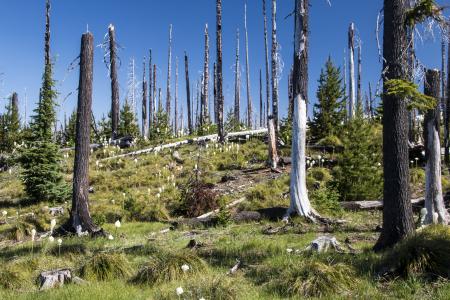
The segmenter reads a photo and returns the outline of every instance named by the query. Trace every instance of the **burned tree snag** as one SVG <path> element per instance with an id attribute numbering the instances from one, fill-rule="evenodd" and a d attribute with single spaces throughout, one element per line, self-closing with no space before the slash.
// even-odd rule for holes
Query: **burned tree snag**
<path id="1" fill-rule="evenodd" d="M 209 122 L 208 118 L 209 114 L 208 110 L 209 82 L 209 43 L 208 24 L 206 24 L 205 27 L 205 33 L 204 31 L 205 38 L 204 69 L 203 74 L 203 78 L 201 106 L 202 107 L 200 121 L 201 119 L 201 126 Z"/>
<path id="2" fill-rule="evenodd" d="M 148 90 L 149 98 L 148 103 L 149 101 L 148 108 L 148 114 L 149 134 L 151 131 L 151 129 L 153 125 L 153 109 L 154 109 L 152 101 L 153 97 L 153 90 L 152 86 L 153 82 L 152 75 L 152 51 L 150 48 L 149 53 L 149 77 Z"/>
<path id="3" fill-rule="evenodd" d="M 259 73 L 259 91 L 260 96 L 259 111 L 260 116 L 259 117 L 259 127 L 262 128 L 264 123 L 264 119 L 263 104 L 263 100 L 262 83 L 262 71 L 260 68 Z"/>
<path id="4" fill-rule="evenodd" d="M 290 206 L 287 212 L 287 217 L 294 213 L 311 220 L 315 221 L 318 215 L 312 207 L 309 200 L 306 182 L 306 136 L 307 118 L 306 107 L 308 96 L 308 61 L 309 39 L 309 0 L 295 0 L 295 7 L 294 55 L 293 76 L 293 86 L 294 106 L 292 144 L 292 149 L 291 153 L 292 161 L 292 165 L 290 181 Z"/>
<path id="5" fill-rule="evenodd" d="M 110 23 L 108 32 L 109 34 L 109 45 L 110 67 L 109 65 L 110 70 L 111 88 L 111 121 L 112 129 L 111 133 L 112 135 L 111 137 L 113 140 L 117 138 L 118 131 L 119 117 L 119 89 L 116 60 L 116 51 L 115 30 L 114 26 Z"/>
<path id="6" fill-rule="evenodd" d="M 214 122 L 216 125 L 218 121 L 217 112 L 217 66 L 216 62 L 214 62 L 213 72 L 213 80 L 214 86 L 213 86 L 214 104 Z"/>
<path id="7" fill-rule="evenodd" d="M 351 120 L 354 117 L 355 113 L 355 100 L 356 96 L 355 81 L 354 55 L 354 23 L 350 23 L 348 34 L 348 38 L 349 58 L 349 70 L 350 74 L 349 93 L 349 103 L 348 112 L 349 116 L 347 117 Z"/>
<path id="8" fill-rule="evenodd" d="M 168 116 L 169 122 L 170 123 L 170 116 L 171 110 L 170 112 L 171 106 L 171 75 L 172 69 L 171 65 L 172 61 L 172 24 L 170 24 L 169 29 L 169 36 L 168 57 L 168 67 L 167 80 L 166 101 L 166 112 Z"/>
<path id="9" fill-rule="evenodd" d="M 221 143 L 225 142 L 224 126 L 223 113 L 224 107 L 223 84 L 222 61 L 222 0 L 216 0 L 216 36 L 217 58 L 216 56 L 217 62 L 217 86 L 218 108 L 218 132 L 219 142 Z"/>
<path id="10" fill-rule="evenodd" d="M 186 99 L 187 103 L 188 119 L 188 126 L 189 134 L 192 135 L 193 133 L 192 117 L 191 102 L 190 83 L 189 76 L 189 72 L 188 57 L 186 51 L 184 56 L 185 60 L 185 67 L 186 87 Z"/>
<path id="11" fill-rule="evenodd" d="M 92 98 L 93 64 L 93 35 L 89 32 L 82 35 L 81 43 L 80 66 L 78 103 L 77 109 L 76 135 L 73 186 L 72 206 L 70 214 L 70 218 L 67 230 L 71 232 L 75 232 L 79 235 L 86 231 L 92 235 L 102 235 L 103 231 L 94 224 L 89 211 L 89 202 L 88 198 L 89 192 L 89 184 L 88 180 L 90 147 L 90 129 Z"/>
<path id="12" fill-rule="evenodd" d="M 239 39 L 239 29 L 237 29 L 236 36 L 236 51 L 235 72 L 235 89 L 234 110 L 234 117 L 236 124 L 240 124 L 240 92 L 241 88 L 240 83 L 240 67 L 239 52 L 240 48 Z"/>
<path id="13" fill-rule="evenodd" d="M 266 6 L 266 0 L 263 0 L 263 10 L 264 26 L 264 30 L 265 62 L 265 68 L 266 90 L 266 112 L 265 116 L 268 127 L 268 121 L 269 121 L 268 117 L 270 113 L 270 85 L 269 68 L 269 64 L 268 43 L 267 23 Z"/>
<path id="14" fill-rule="evenodd" d="M 252 117 L 253 113 L 252 106 L 252 102 L 250 88 L 250 80 L 249 59 L 249 53 L 248 40 L 247 19 L 247 5 L 245 2 L 244 9 L 244 19 L 245 39 L 246 61 L 246 80 L 247 102 L 247 126 L 250 130 L 252 127 Z"/>
<path id="15" fill-rule="evenodd" d="M 276 17 L 277 7 L 276 0 L 272 0 L 272 113 L 274 121 L 276 140 L 278 137 L 279 127 L 278 104 L 278 51 L 277 32 Z"/>
<path id="16" fill-rule="evenodd" d="M 174 107 L 174 130 L 175 136 L 178 136 L 178 57 L 176 57 L 175 77 L 175 84 Z"/>
<path id="17" fill-rule="evenodd" d="M 424 224 L 435 224 L 437 223 L 447 225 L 448 221 L 448 213 L 444 204 L 441 179 L 441 163 L 440 128 L 440 75 L 438 70 L 427 70 L 424 86 L 425 94 L 434 98 L 437 102 L 436 107 L 427 111 L 425 117 L 424 135 L 425 143 L 426 169 L 425 167 L 425 207 L 427 211 Z"/>
<path id="18" fill-rule="evenodd" d="M 147 104 L 146 106 L 147 100 L 147 89 L 146 72 L 145 74 L 146 68 L 145 58 L 144 56 L 143 68 L 143 72 L 142 93 L 142 137 L 145 139 L 149 138 L 148 137 L 148 119 Z"/>

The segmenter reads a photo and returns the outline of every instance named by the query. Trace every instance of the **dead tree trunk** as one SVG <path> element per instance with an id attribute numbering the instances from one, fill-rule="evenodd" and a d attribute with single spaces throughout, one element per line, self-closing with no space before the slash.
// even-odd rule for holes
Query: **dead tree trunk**
<path id="1" fill-rule="evenodd" d="M 188 121 L 188 126 L 189 134 L 191 135 L 193 134 L 192 115 L 191 106 L 191 102 L 190 87 L 189 72 L 188 57 L 186 51 L 185 54 L 185 67 L 186 87 L 186 99 L 187 103 Z"/>
<path id="2" fill-rule="evenodd" d="M 222 0 L 216 0 L 216 23 L 217 21 L 216 30 L 216 34 L 217 40 L 216 44 L 217 50 L 217 84 L 218 106 L 218 130 L 219 142 L 222 143 L 225 141 L 224 128 L 223 114 L 224 106 L 223 85 L 222 62 Z"/>
<path id="3" fill-rule="evenodd" d="M 120 107 L 119 100 L 119 89 L 116 60 L 117 56 L 116 52 L 115 29 L 111 23 L 109 26 L 109 44 L 110 66 L 111 92 L 111 102 L 112 100 L 111 109 L 111 126 L 112 124 L 111 132 L 112 136 L 111 137 L 113 140 L 117 138 L 118 131 L 119 117 L 119 111 Z"/>
<path id="4" fill-rule="evenodd" d="M 176 61 L 175 80 L 175 97 L 174 102 L 175 100 L 174 107 L 174 115 L 175 113 L 174 120 L 174 128 L 175 136 L 177 136 L 179 135 L 178 130 L 178 57 L 176 57 Z"/>
<path id="5" fill-rule="evenodd" d="M 362 91 L 362 47 L 362 43 L 363 42 L 359 41 L 358 46 L 358 68 L 357 87 L 357 109 L 359 109 L 363 110 Z"/>
<path id="6" fill-rule="evenodd" d="M 156 64 L 154 64 L 153 67 L 153 100 L 152 98 L 153 106 L 153 111 L 151 112 L 153 115 L 153 120 L 154 124 L 156 123 L 155 118 L 156 120 L 156 109 L 157 111 L 156 104 L 156 99 L 157 95 L 156 91 L 157 87 L 156 85 L 157 83 L 156 68 Z"/>
<path id="7" fill-rule="evenodd" d="M 214 122 L 216 125 L 218 121 L 217 106 L 217 66 L 216 62 L 214 62 L 214 66 L 213 70 L 214 74 L 213 82 L 214 82 L 213 92 L 214 98 Z"/>
<path id="8" fill-rule="evenodd" d="M 292 165 L 290 183 L 290 206 L 287 212 L 287 217 L 294 213 L 314 221 L 318 215 L 311 206 L 308 196 L 306 181 L 306 126 L 307 120 L 306 107 L 308 96 L 308 68 L 309 28 L 309 0 L 295 0 L 295 7 L 294 61 L 293 72 L 293 85 L 294 107 L 293 123 L 292 148 Z"/>
<path id="9" fill-rule="evenodd" d="M 355 84 L 355 79 L 354 56 L 354 23 L 350 23 L 348 34 L 348 38 L 349 58 L 349 70 L 350 74 L 349 93 L 349 105 L 348 109 L 349 117 L 350 120 L 354 117 L 355 113 L 355 99 L 356 95 Z"/>
<path id="10" fill-rule="evenodd" d="M 79 89 L 77 112 L 76 132 L 75 153 L 73 183 L 73 190 L 72 205 L 69 223 L 67 227 L 68 231 L 75 232 L 80 236 L 84 231 L 94 235 L 103 234 L 103 231 L 94 224 L 89 212 L 89 202 L 88 198 L 89 192 L 89 181 L 88 183 L 90 144 L 90 125 L 91 117 L 92 95 L 93 67 L 93 35 L 89 32 L 82 35 L 81 43 L 80 64 Z"/>
<path id="11" fill-rule="evenodd" d="M 292 121 L 294 106 L 293 85 L 293 69 L 291 68 L 288 78 L 288 119 Z"/>
<path id="12" fill-rule="evenodd" d="M 276 15 L 277 7 L 276 0 L 272 0 L 272 113 L 274 121 L 275 130 L 275 134 L 276 140 L 278 137 L 279 127 L 278 104 L 278 51 L 276 19 Z"/>
<path id="13" fill-rule="evenodd" d="M 425 84 L 425 94 L 436 99 L 437 103 L 435 108 L 427 111 L 425 117 L 424 136 L 426 148 L 425 147 L 426 159 L 426 168 L 425 203 L 425 208 L 428 210 L 425 218 L 425 224 L 448 224 L 448 214 L 445 207 L 443 198 L 441 178 L 441 162 L 440 131 L 440 102 L 440 75 L 438 70 L 427 70 Z"/>
<path id="14" fill-rule="evenodd" d="M 235 72 L 235 89 L 234 110 L 234 117 L 236 124 L 240 124 L 240 89 L 241 91 L 240 84 L 240 65 L 239 54 L 240 50 L 239 33 L 239 29 L 237 29 L 236 36 L 236 51 Z"/>
<path id="15" fill-rule="evenodd" d="M 252 114 L 253 116 L 252 102 L 250 88 L 250 80 L 249 59 L 249 52 L 248 40 L 247 19 L 247 5 L 245 2 L 244 9 L 244 22 L 245 36 L 246 58 L 246 79 L 247 101 L 247 126 L 250 130 L 252 127 Z"/>
<path id="16" fill-rule="evenodd" d="M 158 111 L 163 111 L 162 96 L 162 90 L 163 89 L 159 88 L 158 99 Z"/>
<path id="17" fill-rule="evenodd" d="M 152 101 L 153 97 L 153 90 L 152 86 L 153 82 L 152 75 L 152 51 L 150 48 L 149 53 L 149 84 L 148 88 L 149 98 L 149 106 L 148 104 L 149 110 L 148 108 L 149 134 L 151 131 L 151 129 L 153 125 L 153 105 Z"/>
<path id="18" fill-rule="evenodd" d="M 267 124 L 268 127 L 268 124 L 269 119 L 268 117 L 270 114 L 270 85 L 269 68 L 269 64 L 268 43 L 267 23 L 266 6 L 266 0 L 263 0 L 263 7 L 264 29 L 264 33 L 265 55 L 265 63 L 266 91 L 266 112 L 265 116 Z"/>
<path id="19" fill-rule="evenodd" d="M 448 55 L 447 60 L 447 76 L 446 81 L 447 79 L 446 90 L 447 94 L 444 115 L 445 115 L 444 120 L 444 158 L 446 166 L 449 167 L 450 165 L 450 125 L 449 127 L 450 121 L 450 42 L 449 40 L 448 47 L 449 50 L 447 54 Z M 449 25 L 448 30 L 450 29 Z M 450 36 L 450 34 L 447 35 Z"/>
<path id="20" fill-rule="evenodd" d="M 402 97 L 395 95 L 387 95 L 387 86 L 384 84 L 383 109 L 383 151 L 384 185 L 383 200 L 384 198 L 382 232 L 374 248 L 375 252 L 391 247 L 414 231 L 414 223 L 409 188 L 408 130 L 408 116 L 406 102 Z M 407 79 L 407 37 L 405 25 L 405 19 L 407 4 L 405 0 L 384 0 L 384 19 L 383 52 L 384 59 L 383 66 L 384 74 L 383 78 L 385 84 L 388 79 Z"/>
<path id="21" fill-rule="evenodd" d="M 50 0 L 47 0 L 46 3 L 46 21 L 45 40 L 45 66 L 50 66 L 51 62 L 50 57 L 50 13 L 51 5 Z"/>
<path id="22" fill-rule="evenodd" d="M 205 46 L 204 61 L 203 82 L 202 97 L 201 126 L 209 122 L 208 118 L 209 114 L 208 109 L 209 84 L 209 41 L 208 26 L 206 23 L 205 28 Z"/>
<path id="23" fill-rule="evenodd" d="M 169 123 L 170 123 L 171 103 L 171 76 L 172 68 L 171 70 L 172 56 L 172 24 L 170 24 L 169 31 L 169 36 L 168 57 L 168 66 L 167 81 L 166 102 L 166 112 L 168 116 Z"/>
<path id="24" fill-rule="evenodd" d="M 143 72 L 142 93 L 142 137 L 145 139 L 149 138 L 148 137 L 148 119 L 147 104 L 146 106 L 147 100 L 147 89 L 146 72 L 145 74 L 146 68 L 145 58 L 144 56 L 143 68 Z"/>
<path id="25" fill-rule="evenodd" d="M 269 161 L 269 165 L 273 170 L 277 169 L 278 164 L 277 145 L 276 141 L 275 128 L 274 121 L 272 115 L 267 118 L 269 119 L 268 124 L 268 150 L 269 158 L 268 163 Z"/>
<path id="26" fill-rule="evenodd" d="M 373 101 L 374 101 L 372 93 L 372 89 L 370 81 L 369 84 L 369 115 L 371 119 L 374 117 Z"/>
<path id="27" fill-rule="evenodd" d="M 264 123 L 263 103 L 263 99 L 262 82 L 262 71 L 260 68 L 259 77 L 259 86 L 260 96 L 259 115 L 260 113 L 259 122 L 259 127 L 262 128 Z"/>

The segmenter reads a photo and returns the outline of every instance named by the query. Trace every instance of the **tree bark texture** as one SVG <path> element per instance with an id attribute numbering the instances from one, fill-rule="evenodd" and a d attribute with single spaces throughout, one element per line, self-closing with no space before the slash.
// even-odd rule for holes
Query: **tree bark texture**
<path id="1" fill-rule="evenodd" d="M 241 91 L 240 82 L 240 65 L 239 54 L 240 50 L 239 35 L 239 29 L 237 29 L 236 36 L 236 50 L 235 71 L 235 87 L 234 108 L 234 118 L 238 125 L 240 121 L 240 89 Z"/>
<path id="2" fill-rule="evenodd" d="M 277 8 L 277 4 L 276 0 L 272 0 L 272 63 L 271 61 L 272 67 L 272 113 L 275 125 L 275 130 L 276 138 L 278 138 L 279 126 L 278 103 L 278 52 L 277 31 L 276 16 Z"/>
<path id="3" fill-rule="evenodd" d="M 437 103 L 435 108 L 427 111 L 425 116 L 424 137 L 426 147 L 425 150 L 426 159 L 425 178 L 425 207 L 427 211 L 424 224 L 448 224 L 448 214 L 445 207 L 443 198 L 441 178 L 441 152 L 439 131 L 440 123 L 440 75 L 438 70 L 427 70 L 424 86 L 425 94 L 436 99 Z"/>
<path id="4" fill-rule="evenodd" d="M 223 113 L 224 107 L 223 84 L 222 61 L 222 0 L 216 0 L 216 34 L 217 42 L 216 40 L 217 54 L 217 78 L 218 108 L 218 130 L 219 142 L 223 143 L 225 141 L 224 128 Z"/>
<path id="5" fill-rule="evenodd" d="M 246 80 L 247 102 L 247 127 L 251 129 L 252 127 L 252 114 L 253 116 L 252 102 L 250 88 L 250 80 L 249 59 L 249 51 L 248 40 L 247 19 L 247 5 L 245 2 L 244 9 L 244 24 L 245 34 L 246 66 Z"/>
<path id="6" fill-rule="evenodd" d="M 188 126 L 189 134 L 192 135 L 193 133 L 192 119 L 191 100 L 190 86 L 189 71 L 189 66 L 187 53 L 185 51 L 185 70 L 186 90 L 187 109 L 188 115 Z"/>
<path id="7" fill-rule="evenodd" d="M 355 81 L 354 55 L 354 23 L 351 23 L 349 27 L 348 37 L 349 59 L 349 70 L 350 74 L 349 93 L 349 108 L 348 106 L 349 119 L 353 118 L 355 114 L 355 100 L 356 96 Z"/>
<path id="8" fill-rule="evenodd" d="M 266 113 L 265 117 L 268 125 L 268 117 L 270 114 L 270 85 L 269 68 L 269 64 L 268 43 L 267 23 L 266 4 L 266 0 L 263 0 L 263 7 L 264 29 L 264 33 L 265 55 L 265 64 L 266 92 Z"/>
<path id="9" fill-rule="evenodd" d="M 145 139 L 149 138 L 148 137 L 148 121 L 147 102 L 147 89 L 146 72 L 145 74 L 146 66 L 145 59 L 144 57 L 143 68 L 143 72 L 142 93 L 142 137 Z"/>
<path id="10" fill-rule="evenodd" d="M 113 140 L 117 138 L 118 131 L 119 117 L 119 87 L 117 71 L 116 59 L 117 57 L 116 50 L 115 29 L 112 23 L 109 27 L 109 42 L 110 62 L 110 66 L 111 92 L 111 112 L 112 138 Z"/>
<path id="11" fill-rule="evenodd" d="M 405 100 L 396 95 L 387 95 L 386 81 L 390 79 L 400 79 L 407 80 L 407 37 L 405 23 L 405 15 L 408 5 L 406 0 L 384 0 L 384 22 L 383 51 L 384 61 L 383 65 L 384 75 L 384 89 L 383 104 L 384 108 L 383 119 L 383 151 L 384 185 L 383 229 L 374 249 L 378 251 L 392 246 L 414 231 L 414 225 L 409 190 L 408 130 L 408 114 Z"/>
<path id="12" fill-rule="evenodd" d="M 170 124 L 171 102 L 171 80 L 172 64 L 171 66 L 172 60 L 172 24 L 170 24 L 169 29 L 169 36 L 168 57 L 168 67 L 167 80 L 166 101 L 166 112 L 168 116 L 169 122 Z"/>

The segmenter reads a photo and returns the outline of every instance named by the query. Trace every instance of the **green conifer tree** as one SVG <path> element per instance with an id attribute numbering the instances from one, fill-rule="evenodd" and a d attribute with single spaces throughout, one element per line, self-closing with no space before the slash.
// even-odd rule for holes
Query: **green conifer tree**
<path id="1" fill-rule="evenodd" d="M 362 108 L 359 108 L 355 117 L 345 125 L 343 129 L 342 140 L 344 148 L 343 152 L 338 157 L 338 166 L 334 168 L 334 184 L 343 201 L 372 200 L 378 199 L 382 195 L 383 181 L 383 170 L 381 164 L 382 159 L 381 148 L 382 143 L 381 134 L 381 126 L 377 123 L 363 118 Z"/>
<path id="2" fill-rule="evenodd" d="M 14 104 L 14 100 L 17 102 L 17 94 L 13 93 L 10 98 L 8 103 L 5 108 L 5 113 L 0 116 L 0 151 L 9 153 L 13 151 L 16 144 L 19 144 L 21 141 L 21 135 L 20 120 L 18 108 L 17 103 Z"/>
<path id="3" fill-rule="evenodd" d="M 132 110 L 132 108 L 129 104 L 126 100 L 120 112 L 120 120 L 118 132 L 119 133 L 119 137 L 130 136 L 134 138 L 138 137 L 139 135 L 139 129 L 135 115 Z"/>
<path id="4" fill-rule="evenodd" d="M 168 114 L 161 108 L 163 107 L 159 107 L 154 119 L 154 127 L 153 125 L 150 131 L 151 141 L 158 143 L 161 143 L 171 138 L 172 136 L 172 128 L 171 128 L 169 119 Z"/>
<path id="5" fill-rule="evenodd" d="M 310 125 L 311 130 L 311 134 L 314 140 L 320 140 L 327 137 L 334 136 L 338 136 L 345 118 L 345 89 L 341 77 L 341 70 L 335 66 L 329 57 L 322 70 L 318 82 L 319 84 L 317 94 L 318 103 L 314 105 L 313 119 Z"/>

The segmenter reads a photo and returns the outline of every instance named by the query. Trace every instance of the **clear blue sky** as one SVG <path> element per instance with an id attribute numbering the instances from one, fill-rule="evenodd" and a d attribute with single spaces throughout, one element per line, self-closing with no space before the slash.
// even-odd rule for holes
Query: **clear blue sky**
<path id="1" fill-rule="evenodd" d="M 211 62 L 215 61 L 215 0 L 150 0 L 52 0 L 52 56 L 56 58 L 55 71 L 60 101 L 70 92 L 75 92 L 60 106 L 59 117 L 61 121 L 64 110 L 69 115 L 77 101 L 78 68 L 66 75 L 68 66 L 79 54 L 80 38 L 88 25 L 95 38 L 95 44 L 101 43 L 110 23 L 115 24 L 118 42 L 125 48 L 118 53 L 123 63 L 119 70 L 121 90 L 120 99 L 122 104 L 126 93 L 127 65 L 131 57 L 136 58 L 138 79 L 142 77 L 142 58 L 148 55 L 148 50 L 153 48 L 153 60 L 158 66 L 158 84 L 165 94 L 167 71 L 167 45 L 169 24 L 173 24 L 174 45 L 173 56 L 178 56 L 180 63 L 179 94 L 181 103 L 185 103 L 185 89 L 183 55 L 185 49 L 189 53 L 191 81 L 200 75 L 203 64 L 203 34 L 205 23 L 210 25 L 211 53 Z M 380 74 L 380 67 L 375 39 L 376 17 L 382 6 L 382 0 L 333 0 L 330 8 L 325 0 L 311 0 L 310 37 L 309 99 L 312 104 L 316 101 L 315 92 L 320 71 L 329 54 L 338 66 L 343 64 L 344 50 L 347 46 L 347 30 L 350 22 L 355 22 L 358 34 L 363 42 L 363 88 L 367 91 L 369 81 L 375 86 Z M 37 101 L 43 69 L 43 48 L 45 0 L 0 0 L 0 73 L 4 73 L 0 78 L 0 107 L 6 103 L 5 97 L 16 90 L 19 94 L 23 114 L 25 88 L 28 96 L 28 116 Z M 224 90 L 227 110 L 233 101 L 234 76 L 233 71 L 235 48 L 235 30 L 239 27 L 243 33 L 244 0 L 223 0 L 223 11 Z M 255 111 L 259 108 L 259 69 L 264 70 L 264 57 L 262 0 L 248 0 L 248 18 L 251 90 Z M 293 9 L 294 0 L 278 0 L 278 35 L 284 67 L 280 83 L 281 114 L 285 116 L 287 109 L 287 74 L 292 63 L 293 35 L 293 17 L 285 19 Z M 94 62 L 94 114 L 99 117 L 110 109 L 110 85 L 101 49 L 96 47 Z M 422 62 L 430 68 L 440 68 L 440 36 L 436 34 L 436 40 L 429 38 L 422 44 L 418 44 L 418 55 Z M 244 37 L 241 33 L 241 64 L 243 72 L 245 64 L 243 53 Z M 246 100 L 243 75 L 242 102 Z M 270 9 L 271 1 L 267 0 L 270 26 Z M 247 106 L 242 104 L 241 112 Z"/>

